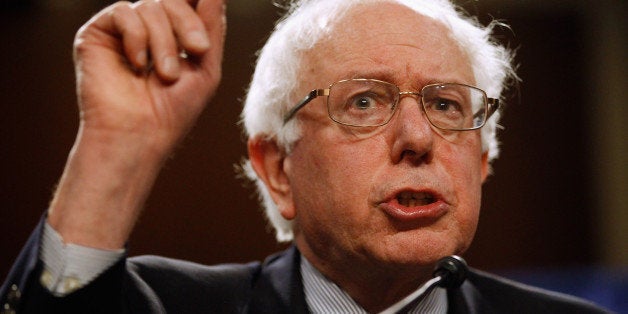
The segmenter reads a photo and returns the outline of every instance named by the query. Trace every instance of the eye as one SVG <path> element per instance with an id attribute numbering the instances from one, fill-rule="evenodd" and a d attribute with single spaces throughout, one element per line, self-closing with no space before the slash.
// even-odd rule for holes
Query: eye
<path id="1" fill-rule="evenodd" d="M 398 90 L 396 86 L 380 81 L 361 79 L 352 79 L 354 80 L 341 81 L 331 87 L 328 100 L 328 109 L 330 118 L 338 123 L 351 126 L 377 126 L 385 124 L 392 116 Z"/>
<path id="2" fill-rule="evenodd" d="M 348 97 L 345 102 L 345 110 L 350 111 L 367 111 L 380 110 L 386 106 L 387 102 L 386 95 L 378 93 L 372 90 L 356 93 Z"/>
<path id="3" fill-rule="evenodd" d="M 366 110 L 375 106 L 376 106 L 376 102 L 373 98 L 366 95 L 361 95 L 350 100 L 349 105 L 351 107 L 362 110 Z"/>
<path id="4" fill-rule="evenodd" d="M 439 98 L 434 100 L 430 103 L 430 108 L 436 111 L 447 112 L 460 111 L 460 105 L 458 102 L 451 100 L 443 98 Z"/>

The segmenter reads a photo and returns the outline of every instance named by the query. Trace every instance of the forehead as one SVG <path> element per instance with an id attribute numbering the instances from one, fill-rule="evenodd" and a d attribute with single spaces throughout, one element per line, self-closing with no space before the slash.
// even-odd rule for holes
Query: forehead
<path id="1" fill-rule="evenodd" d="M 473 71 L 467 55 L 450 35 L 450 31 L 440 22 L 419 14 L 400 4 L 385 2 L 354 6 L 335 23 L 329 36 L 324 38 L 304 56 L 304 79 L 310 84 L 319 84 L 328 85 L 340 79 L 363 77 L 382 79 L 403 86 L 418 88 L 425 84 L 439 82 L 455 82 L 474 85 Z"/>

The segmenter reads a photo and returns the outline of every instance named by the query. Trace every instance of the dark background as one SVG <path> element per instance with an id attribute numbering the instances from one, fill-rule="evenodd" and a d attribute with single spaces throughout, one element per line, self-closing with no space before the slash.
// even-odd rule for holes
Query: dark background
<path id="1" fill-rule="evenodd" d="M 596 265 L 617 266 L 623 260 L 607 258 L 626 250 L 625 245 L 610 247 L 603 230 L 611 228 L 599 213 L 601 200 L 596 156 L 605 152 L 596 150 L 596 130 L 605 126 L 591 126 L 592 94 L 596 92 L 591 83 L 591 48 L 604 39 L 591 30 L 591 17 L 582 5 L 524 6 L 499 1 L 486 3 L 470 2 L 464 6 L 484 22 L 494 18 L 505 20 L 513 29 L 500 29 L 498 38 L 516 50 L 521 82 L 519 90 L 512 91 L 501 123 L 506 128 L 501 132 L 502 154 L 493 164 L 495 174 L 485 183 L 481 220 L 476 239 L 466 257 L 472 266 L 489 270 L 572 267 Z M 283 247 L 277 244 L 260 210 L 251 186 L 237 177 L 234 168 L 245 154 L 244 138 L 237 123 L 243 95 L 253 68 L 255 53 L 267 37 L 279 12 L 268 0 L 241 1 L 231 0 L 230 6 L 223 81 L 217 96 L 200 118 L 198 124 L 162 172 L 129 244 L 130 254 L 157 254 L 209 264 L 258 260 Z M 62 170 L 77 129 L 77 117 L 71 49 L 74 32 L 109 1 L 81 0 L 3 1 L 0 7 L 0 27 L 2 46 L 0 50 L 1 144 L 0 227 L 3 235 L 0 239 L 0 278 L 4 278 L 18 252 L 45 209 Z M 606 10 L 625 9 L 619 2 L 610 1 Z M 625 172 L 626 164 L 621 162 L 618 169 Z M 625 205 L 613 210 L 626 211 Z"/>

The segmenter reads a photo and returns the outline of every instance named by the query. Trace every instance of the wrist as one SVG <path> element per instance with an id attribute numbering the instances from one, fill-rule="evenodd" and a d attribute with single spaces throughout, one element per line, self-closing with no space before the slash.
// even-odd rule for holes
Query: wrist
<path id="1" fill-rule="evenodd" d="M 70 153 L 63 174 L 50 206 L 49 221 L 52 227 L 60 233 L 66 242 L 103 249 L 117 249 L 124 246 L 162 165 L 167 157 L 168 151 L 157 137 L 149 137 L 138 134 L 128 134 L 121 136 L 109 133 L 81 130 Z"/>

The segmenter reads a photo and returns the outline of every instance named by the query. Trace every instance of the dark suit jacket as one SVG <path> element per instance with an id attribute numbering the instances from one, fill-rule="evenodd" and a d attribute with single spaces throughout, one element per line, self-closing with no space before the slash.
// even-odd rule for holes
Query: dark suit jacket
<path id="1" fill-rule="evenodd" d="M 38 258 L 39 241 L 43 226 L 43 219 L 22 251 L 0 291 L 1 304 L 17 309 L 19 313 L 267 313 L 308 313 L 299 270 L 300 253 L 294 247 L 268 258 L 264 263 L 232 264 L 209 266 L 154 256 L 145 256 L 121 260 L 87 286 L 63 298 L 55 297 L 39 284 L 42 266 Z M 579 299 L 530 287 L 472 269 L 467 279 L 460 288 L 448 291 L 449 313 L 605 313 L 605 311 Z"/>

